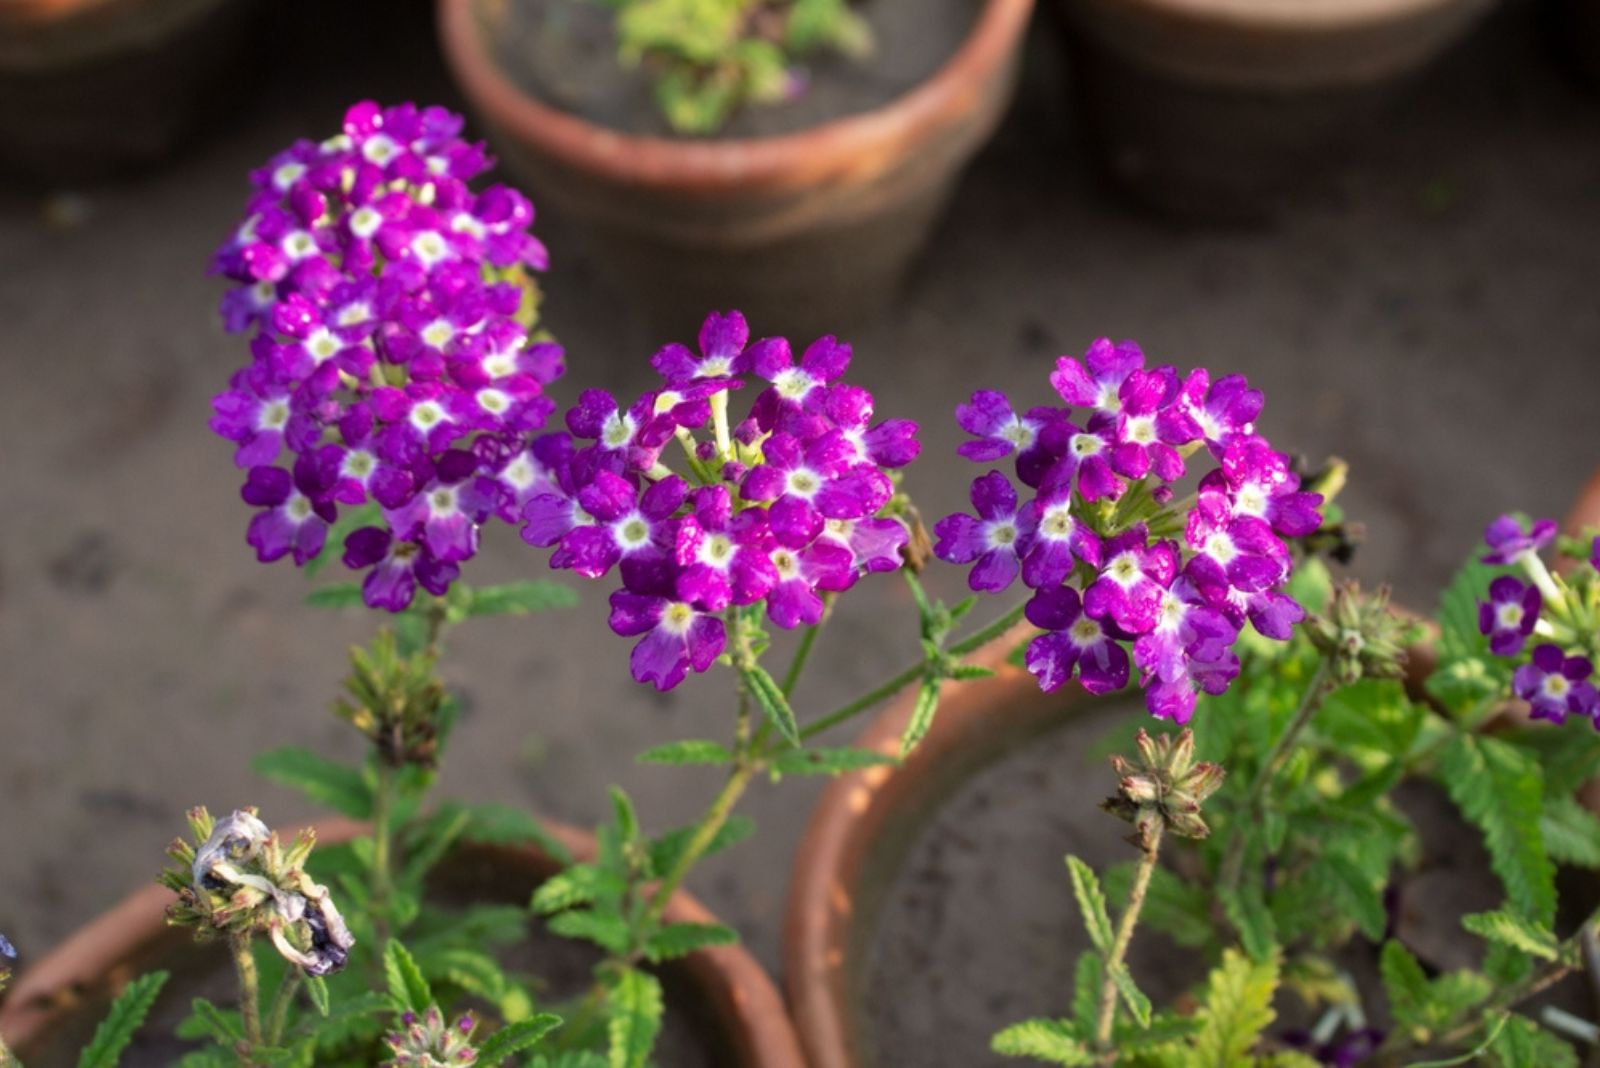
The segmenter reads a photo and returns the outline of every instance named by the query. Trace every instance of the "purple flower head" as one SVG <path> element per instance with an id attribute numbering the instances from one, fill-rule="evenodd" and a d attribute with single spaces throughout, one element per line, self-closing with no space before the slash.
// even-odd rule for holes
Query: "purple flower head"
<path id="1" fill-rule="evenodd" d="M 873 514 L 885 505 L 894 490 L 888 477 L 877 466 L 855 462 L 855 449 L 841 431 L 834 430 L 803 446 L 799 440 L 781 431 L 773 434 L 762 446 L 763 462 L 750 469 L 742 481 L 741 495 L 745 501 L 770 502 L 770 527 L 779 541 L 791 548 L 800 548 L 814 540 L 821 532 L 825 519 L 859 519 Z"/>
<path id="2" fill-rule="evenodd" d="M 1558 645 L 1542 644 L 1534 648 L 1531 661 L 1519 667 L 1513 676 L 1513 691 L 1520 698 L 1529 702 L 1532 717 L 1564 723 L 1570 713 L 1595 719 L 1600 727 L 1600 696 L 1592 682 L 1593 666 L 1590 660 L 1581 656 L 1566 657 Z"/>
<path id="3" fill-rule="evenodd" d="M 1193 716 L 1198 690 L 1214 694 L 1222 693 L 1239 671 L 1241 664 L 1231 648 L 1240 630 L 1225 614 L 1207 605 L 1189 581 L 1179 576 L 1161 595 L 1154 627 L 1135 641 L 1134 653 L 1146 691 L 1146 703 L 1151 715 L 1185 725 Z"/>
<path id="4" fill-rule="evenodd" d="M 1254 422 L 1263 406 L 1264 398 L 1262 392 L 1250 388 L 1243 375 L 1227 375 L 1212 382 L 1208 370 L 1201 368 L 1191 373 L 1184 383 L 1175 405 L 1176 412 L 1192 421 L 1197 433 L 1219 459 L 1231 444 L 1254 433 Z"/>
<path id="5" fill-rule="evenodd" d="M 1500 576 L 1490 584 L 1488 602 L 1479 602 L 1479 630 L 1489 637 L 1489 646 L 1492 653 L 1501 656 L 1514 656 L 1519 654 L 1538 621 L 1542 605 L 1541 595 L 1536 587 L 1524 584 L 1510 576 Z"/>
<path id="6" fill-rule="evenodd" d="M 819 591 L 840 590 L 849 584 L 853 561 L 851 549 L 819 539 L 805 549 L 795 550 L 779 542 L 771 547 L 768 554 L 777 580 L 766 598 L 768 618 L 778 627 L 788 630 L 802 625 L 813 626 L 821 621 L 825 606 Z"/>
<path id="7" fill-rule="evenodd" d="M 552 557 L 552 566 L 568 567 L 586 578 L 600 578 L 621 560 L 626 583 L 630 567 L 653 568 L 673 552 L 676 530 L 670 521 L 687 496 L 687 484 L 674 476 L 652 485 L 641 494 L 629 480 L 602 470 L 578 495 L 579 506 L 596 522 L 576 527 L 562 539 L 560 549 Z"/>
<path id="8" fill-rule="evenodd" d="M 736 383 L 737 377 L 751 371 L 751 359 L 746 353 L 749 331 L 745 318 L 737 311 L 725 314 L 711 313 L 700 329 L 698 356 L 679 343 L 667 344 L 651 358 L 651 365 L 662 376 L 669 388 L 678 388 L 709 380 L 724 388 Z"/>
<path id="9" fill-rule="evenodd" d="M 999 471 L 991 471 L 973 480 L 969 496 L 977 515 L 955 514 L 939 520 L 934 527 L 935 555 L 947 562 L 974 565 L 968 577 L 969 586 L 975 591 L 998 592 L 1010 586 L 1020 572 L 1022 556 L 1031 548 L 1037 516 L 1033 509 L 1020 507 L 1015 489 L 1007 477 Z"/>
<path id="10" fill-rule="evenodd" d="M 1202 492 L 1222 492 L 1227 496 L 1229 509 L 1235 514 L 1263 519 L 1282 537 L 1302 537 L 1315 532 L 1321 525 L 1321 494 L 1299 491 L 1300 479 L 1290 468 L 1288 458 L 1272 449 L 1264 439 L 1251 436 L 1237 440 L 1222 452 L 1221 466 L 1202 479 Z"/>
<path id="11" fill-rule="evenodd" d="M 1085 690 L 1093 694 L 1114 692 L 1127 684 L 1130 673 L 1127 651 L 1101 623 L 1083 612 L 1076 589 L 1064 586 L 1039 590 L 1028 603 L 1026 611 L 1029 622 L 1048 632 L 1034 639 L 1026 651 L 1025 663 L 1028 671 L 1038 679 L 1041 689 L 1047 692 L 1054 691 L 1071 679 L 1076 671 Z"/>
<path id="12" fill-rule="evenodd" d="M 1005 394 L 998 391 L 981 390 L 974 393 L 970 401 L 957 407 L 956 418 L 962 429 L 978 438 L 958 446 L 958 454 L 979 463 L 989 463 L 1015 453 L 1018 478 L 1025 484 L 1037 490 L 1047 468 L 1060 457 L 1047 448 L 1043 436 L 1046 426 L 1065 422 L 1063 413 L 1056 408 L 1037 407 L 1020 416 L 1015 412 Z"/>
<path id="13" fill-rule="evenodd" d="M 1111 416 L 1117 415 L 1122 407 L 1121 390 L 1128 377 L 1144 365 L 1144 356 L 1139 347 L 1130 341 L 1114 345 L 1107 338 L 1100 338 L 1091 345 L 1081 362 L 1076 357 L 1066 356 L 1058 358 L 1056 370 L 1050 375 L 1050 383 L 1066 404 Z"/>
<path id="14" fill-rule="evenodd" d="M 1049 494 L 1043 493 L 1026 507 L 1028 517 L 1023 521 L 1033 532 L 1031 543 L 1022 557 L 1022 579 L 1028 587 L 1039 590 L 1058 585 L 1067 579 L 1078 561 L 1098 568 L 1102 558 L 1100 540 L 1090 527 L 1072 513 L 1070 490 L 1062 489 Z"/>
<path id="15" fill-rule="evenodd" d="M 763 509 L 747 509 L 734 513 L 730 489 L 720 484 L 695 491 L 692 512 L 679 520 L 674 545 L 675 562 L 680 569 L 676 581 L 676 591 L 682 599 L 703 605 L 709 611 L 720 611 L 730 605 L 752 605 L 764 599 L 780 579 L 770 555 L 772 542 Z"/>
<path id="16" fill-rule="evenodd" d="M 1119 407 L 1114 416 L 1096 416 L 1096 425 L 1108 424 L 1115 429 L 1110 464 L 1117 474 L 1137 481 L 1152 473 L 1165 482 L 1175 481 L 1185 474 L 1185 466 L 1177 447 L 1193 439 L 1186 429 L 1160 417 L 1170 409 L 1179 389 L 1177 375 L 1170 366 L 1151 370 L 1135 369 L 1124 379 L 1118 393 Z"/>
<path id="17" fill-rule="evenodd" d="M 1232 512 L 1226 499 L 1222 495 L 1202 493 L 1187 522 L 1186 539 L 1193 553 L 1186 566 L 1186 574 L 1213 604 L 1225 603 L 1233 591 L 1252 593 L 1270 590 L 1287 580 L 1291 565 L 1287 547 L 1276 537 L 1265 520 Z"/>
<path id="18" fill-rule="evenodd" d="M 1178 551 L 1169 541 L 1149 545 L 1147 529 L 1141 524 L 1101 543 L 1101 572 L 1083 594 L 1084 609 L 1092 618 L 1113 620 L 1119 628 L 1130 635 L 1143 634 L 1155 625 L 1166 587 L 1170 585 L 1178 570 Z"/>
<path id="19" fill-rule="evenodd" d="M 1534 521 L 1525 528 L 1523 523 L 1513 515 L 1503 515 L 1489 524 L 1485 532 L 1485 541 L 1491 550 L 1481 558 L 1483 562 L 1493 565 L 1507 565 L 1513 563 L 1523 553 L 1537 553 L 1554 540 L 1557 532 L 1557 525 L 1553 520 L 1545 519 Z"/>
<path id="20" fill-rule="evenodd" d="M 1600 535 L 1596 535 L 1593 540 L 1591 547 L 1590 566 L 1598 572 L 1600 572 Z"/>
<path id="21" fill-rule="evenodd" d="M 633 648 L 630 663 L 633 678 L 640 683 L 653 683 L 660 692 L 671 689 L 682 681 L 691 667 L 697 673 L 707 670 L 723 650 L 726 638 L 724 624 L 717 616 L 701 611 L 688 602 L 664 596 L 636 593 L 623 588 L 612 593 L 609 625 L 614 632 L 623 637 L 643 635 Z"/>

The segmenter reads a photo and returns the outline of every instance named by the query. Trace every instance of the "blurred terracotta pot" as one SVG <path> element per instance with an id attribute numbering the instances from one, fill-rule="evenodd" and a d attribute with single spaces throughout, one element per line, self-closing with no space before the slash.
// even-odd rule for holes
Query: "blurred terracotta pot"
<path id="1" fill-rule="evenodd" d="M 496 31 L 496 6 L 476 0 L 438 0 L 444 57 L 508 166 L 524 178 L 535 201 L 572 221 L 631 303 L 639 305 L 657 327 L 690 337 L 708 309 L 740 308 L 762 332 L 805 333 L 865 319 L 888 302 L 943 209 L 964 166 L 992 133 L 1014 90 L 1017 56 L 1034 0 L 986 0 L 967 40 L 927 82 L 874 110 L 837 119 L 795 134 L 744 140 L 697 140 L 634 136 L 598 126 L 527 96 L 498 69 L 486 42 Z"/>
<path id="2" fill-rule="evenodd" d="M 259 0 L 0 0 L 0 170 L 32 181 L 59 182 L 93 179 L 158 161 L 248 82 L 238 61 L 260 10 Z"/>
<path id="3" fill-rule="evenodd" d="M 1270 217 L 1280 196 L 1337 155 L 1341 137 L 1408 75 L 1426 65 L 1487 11 L 1494 0 L 1058 0 L 1072 36 L 1081 107 L 1112 178 L 1145 203 L 1182 217 L 1247 220 Z"/>
<path id="4" fill-rule="evenodd" d="M 92 1027 L 114 993 L 133 978 L 159 966 L 175 970 L 206 966 L 221 950 L 195 945 L 191 933 L 165 925 L 164 912 L 173 894 L 154 883 L 123 900 L 21 973 L 0 1009 L 0 1031 L 25 1063 L 72 1062 L 77 1052 L 56 1049 L 52 1042 L 63 1032 Z M 742 1068 L 805 1068 L 797 1040 L 777 989 L 755 958 L 738 945 L 699 950 L 671 966 L 699 1002 L 694 1013 L 715 1031 L 714 1044 Z M 467 881 L 486 898 L 526 901 L 533 888 L 560 869 L 559 863 L 540 850 L 467 844 L 451 855 L 452 884 Z M 590 833 L 565 825 L 545 821 L 545 831 L 580 860 L 592 860 L 597 846 Z M 689 894 L 680 890 L 671 900 L 664 916 L 670 922 L 716 923 L 714 916 Z M 366 825 L 338 819 L 317 825 L 319 843 L 336 845 L 366 832 Z"/>

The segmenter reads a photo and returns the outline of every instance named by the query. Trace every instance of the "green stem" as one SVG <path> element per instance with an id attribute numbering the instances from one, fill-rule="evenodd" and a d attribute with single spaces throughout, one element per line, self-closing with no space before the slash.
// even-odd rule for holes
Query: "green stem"
<path id="1" fill-rule="evenodd" d="M 372 827 L 373 847 L 370 891 L 376 943 L 380 948 L 387 943 L 389 932 L 389 908 L 391 903 L 394 844 L 393 840 L 392 819 L 395 779 L 395 769 L 379 756 L 377 763 L 377 784 L 374 794 Z"/>
<path id="2" fill-rule="evenodd" d="M 268 1019 L 266 1035 L 269 1046 L 275 1047 L 280 1044 L 290 1008 L 303 978 L 303 973 L 299 967 L 290 965 L 287 969 L 277 991 Z"/>
<path id="3" fill-rule="evenodd" d="M 800 729 L 801 740 L 808 739 L 852 718 L 882 702 L 922 677 L 928 662 L 923 660 L 907 668 L 878 687 Z M 1001 617 L 949 648 L 950 655 L 960 658 L 970 654 L 1007 631 L 1023 617 L 1025 605 L 1019 605 Z"/>
<path id="4" fill-rule="evenodd" d="M 792 696 L 805 667 L 822 626 L 822 622 L 806 629 L 781 685 L 782 692 L 786 698 Z"/>
<path id="5" fill-rule="evenodd" d="M 1121 969 L 1136 926 L 1157 861 L 1164 825 L 1157 820 L 1149 832 L 1148 842 L 1135 873 L 1128 903 L 1121 916 L 1111 949 L 1105 958 L 1095 1037 L 1096 1050 L 1110 1051 L 1118 992 L 1114 976 Z"/>
<path id="6" fill-rule="evenodd" d="M 647 930 L 660 921 L 670 899 L 705 852 L 726 822 L 736 804 L 752 780 L 759 767 L 757 762 L 742 754 L 737 765 L 700 821 L 694 834 L 672 868 L 659 883 L 646 910 L 643 927 Z"/>
<path id="7" fill-rule="evenodd" d="M 1329 676 L 1330 658 L 1324 657 L 1318 664 L 1294 717 L 1258 770 L 1238 818 L 1240 827 L 1258 823 L 1267 789 L 1290 756 L 1293 746 L 1331 691 Z M 1241 876 L 1247 835 L 1236 831 L 1231 836 L 1228 851 L 1220 871 L 1219 888 L 1227 893 L 1236 890 Z"/>
<path id="8" fill-rule="evenodd" d="M 252 947 L 252 939 L 248 932 L 230 932 L 228 941 L 240 987 L 239 1003 L 245 1031 L 247 1049 L 242 1052 L 242 1063 L 254 1065 L 256 1054 L 264 1046 L 259 1001 L 259 979 Z"/>

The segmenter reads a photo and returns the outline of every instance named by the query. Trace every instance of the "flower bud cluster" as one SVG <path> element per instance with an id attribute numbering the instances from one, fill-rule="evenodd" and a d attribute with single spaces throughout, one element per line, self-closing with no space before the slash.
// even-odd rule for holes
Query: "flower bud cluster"
<path id="1" fill-rule="evenodd" d="M 438 1006 L 430 1006 L 421 1017 L 410 1011 L 402 1016 L 403 1029 L 387 1034 L 384 1040 L 394 1057 L 381 1063 L 381 1068 L 446 1068 L 476 1064 L 479 1052 L 471 1046 L 471 1037 L 478 1023 L 469 1013 L 448 1024 Z"/>
<path id="2" fill-rule="evenodd" d="M 947 562 L 973 564 L 968 583 L 976 591 L 1000 592 L 1019 578 L 1035 592 L 1026 609 L 1029 620 L 1046 632 L 1030 645 L 1025 664 L 1048 692 L 1076 676 L 1091 694 L 1117 691 L 1130 681 L 1130 648 L 1151 714 L 1185 724 L 1192 716 L 1198 692 L 1222 693 L 1241 668 L 1233 646 L 1246 620 L 1267 637 L 1286 641 L 1305 612 L 1281 588 L 1293 570 L 1287 539 L 1309 536 L 1321 523 L 1321 495 L 1303 490 L 1287 459 L 1254 429 L 1264 398 L 1238 374 L 1213 379 L 1204 367 L 1181 376 L 1172 365 L 1148 368 L 1137 345 L 1100 340 L 1080 359 L 1062 356 L 1049 380 L 1068 407 L 1042 406 L 1018 412 L 999 391 L 980 391 L 956 411 L 959 424 L 976 437 L 959 448 L 960 455 L 985 464 L 1014 456 L 1016 479 L 1033 494 L 1025 500 L 1005 473 L 992 469 L 971 484 L 972 514 L 953 514 L 935 524 L 936 554 Z M 1204 448 L 1218 465 L 1200 478 L 1196 494 L 1175 502 L 1175 484 L 1187 474 L 1186 458 Z"/>
<path id="3" fill-rule="evenodd" d="M 1519 568 L 1527 582 L 1507 573 L 1496 577 L 1489 586 L 1487 600 L 1479 602 L 1479 630 L 1488 637 L 1491 653 L 1518 662 L 1511 681 L 1514 694 L 1529 704 L 1532 717 L 1562 723 L 1571 715 L 1587 718 L 1600 730 L 1600 676 L 1594 667 L 1600 660 L 1600 535 L 1573 553 L 1576 565 L 1564 574 L 1550 571 L 1539 553 L 1557 539 L 1557 524 L 1547 518 L 1529 523 L 1505 514 L 1490 523 L 1484 535 L 1490 551 L 1482 557 L 1484 563 Z"/>
<path id="4" fill-rule="evenodd" d="M 1314 646 L 1323 653 L 1329 665 L 1329 682 L 1335 686 L 1350 685 L 1362 678 L 1401 678 L 1405 672 L 1408 625 L 1389 608 L 1390 589 L 1382 585 L 1374 594 L 1364 595 L 1356 583 L 1343 583 L 1334 589 L 1324 614 L 1309 621 L 1305 628 Z"/>
<path id="5" fill-rule="evenodd" d="M 501 185 L 474 192 L 467 184 L 491 163 L 482 145 L 461 139 L 462 118 L 443 109 L 361 103 L 348 110 L 341 133 L 321 143 L 300 140 L 256 171 L 244 221 L 215 257 L 214 270 L 239 284 L 223 298 L 222 315 L 230 331 L 252 331 L 251 360 L 213 401 L 212 430 L 236 444 L 235 463 L 247 472 L 242 497 L 258 509 L 246 537 L 264 563 L 290 555 L 299 566 L 318 556 L 341 508 L 369 506 L 379 521 L 351 532 L 342 548 L 345 565 L 368 573 L 362 590 L 368 605 L 399 611 L 409 604 L 417 586 L 441 594 L 476 550 L 479 525 L 494 514 L 513 521 L 535 476 L 531 442 L 555 408 L 543 391 L 564 369 L 560 347 L 532 333 L 536 290 L 528 273 L 547 265 L 545 247 L 529 233 L 534 208 L 522 194 Z"/>
<path id="6" fill-rule="evenodd" d="M 742 314 L 709 315 L 700 331 L 698 353 L 673 343 L 657 352 L 651 362 L 662 383 L 626 407 L 606 390 L 587 389 L 566 415 L 568 433 L 545 436 L 535 446 L 542 472 L 522 512 L 522 536 L 530 545 L 551 548 L 550 566 L 600 580 L 616 569 L 622 587 L 611 594 L 610 626 L 619 636 L 641 636 L 630 657 L 633 677 L 665 691 L 714 662 L 728 641 L 723 616 L 730 609 L 762 605 L 770 622 L 785 630 L 821 620 L 825 594 L 849 590 L 864 574 L 900 568 L 908 528 L 889 513 L 895 487 L 889 472 L 910 463 L 920 450 L 915 422 L 898 418 L 875 423 L 873 395 L 842 380 L 851 360 L 851 347 L 829 335 L 810 344 L 797 362 L 786 338 L 774 337 L 753 342 Z M 730 416 L 730 398 L 752 378 L 764 383 L 743 415 Z"/>
<path id="7" fill-rule="evenodd" d="M 1175 735 L 1152 736 L 1141 729 L 1136 736 L 1139 758 L 1138 763 L 1116 755 L 1110 761 L 1120 781 L 1117 793 L 1103 802 L 1101 808 L 1135 825 L 1132 843 L 1147 852 L 1155 840 L 1157 826 L 1178 836 L 1194 839 L 1206 838 L 1210 832 L 1201 815 L 1202 803 L 1221 786 L 1226 772 L 1220 764 L 1194 761 L 1193 731 L 1185 729 Z"/>
<path id="8" fill-rule="evenodd" d="M 178 866 L 164 870 L 160 881 L 178 894 L 178 899 L 168 910 L 168 923 L 196 928 L 201 932 L 245 937 L 264 932 L 282 956 L 311 976 L 326 976 L 343 969 L 354 941 L 326 888 L 312 881 L 304 869 L 316 839 L 310 831 L 302 832 L 287 849 L 250 807 L 215 822 L 205 808 L 196 808 L 188 816 L 197 846 L 178 838 L 167 851 Z"/>

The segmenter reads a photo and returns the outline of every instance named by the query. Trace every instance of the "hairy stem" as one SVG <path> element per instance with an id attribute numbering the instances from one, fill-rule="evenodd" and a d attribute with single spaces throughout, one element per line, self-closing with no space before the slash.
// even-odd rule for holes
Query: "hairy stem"
<path id="1" fill-rule="evenodd" d="M 803 636 L 782 682 L 781 689 L 785 697 L 791 697 L 801 677 L 822 626 L 822 622 L 807 628 Z"/>
<path id="2" fill-rule="evenodd" d="M 286 971 L 275 996 L 273 1005 L 268 1018 L 266 1034 L 268 1044 L 275 1047 L 280 1043 L 287 1020 L 289 1009 L 302 982 L 303 974 L 299 967 L 291 965 Z"/>
<path id="3" fill-rule="evenodd" d="M 1096 1028 L 1095 1047 L 1102 1051 L 1110 1051 L 1118 992 L 1114 976 L 1121 969 L 1136 926 L 1157 861 L 1165 824 L 1156 821 L 1148 833 L 1146 845 L 1135 874 L 1128 902 L 1120 918 L 1112 946 L 1105 959 Z"/>
<path id="4" fill-rule="evenodd" d="M 928 663 L 924 660 L 907 668 L 878 687 L 802 728 L 799 732 L 802 740 L 808 739 L 852 718 L 882 702 L 922 677 Z M 1019 605 L 1001 617 L 949 648 L 948 653 L 957 658 L 968 655 L 1007 631 L 1023 617 L 1025 605 Z"/>
<path id="5" fill-rule="evenodd" d="M 244 1064 L 255 1064 L 255 1054 L 264 1046 L 259 1001 L 259 979 L 252 947 L 252 938 L 248 932 L 229 932 L 228 941 L 240 987 L 239 1004 L 245 1031 L 247 1049 L 242 1058 Z"/>
<path id="6" fill-rule="evenodd" d="M 662 878 L 647 907 L 644 919 L 646 929 L 660 921 L 669 901 L 727 821 L 734 807 L 752 780 L 760 765 L 741 754 L 737 765 L 697 825 L 696 831 L 670 871 Z"/>
<path id="7" fill-rule="evenodd" d="M 1318 664 L 1294 717 L 1259 768 L 1238 818 L 1240 826 L 1258 823 L 1268 788 L 1290 756 L 1295 743 L 1331 691 L 1328 658 L 1324 657 Z M 1241 876 L 1246 838 L 1245 834 L 1233 833 L 1220 873 L 1218 887 L 1226 892 L 1236 890 Z"/>
<path id="8" fill-rule="evenodd" d="M 377 785 L 374 793 L 372 827 L 373 847 L 370 891 L 376 943 L 380 947 L 387 943 L 389 933 L 389 910 L 392 894 L 392 876 L 395 849 L 393 840 L 392 813 L 395 789 L 395 769 L 380 757 L 377 763 Z"/>

